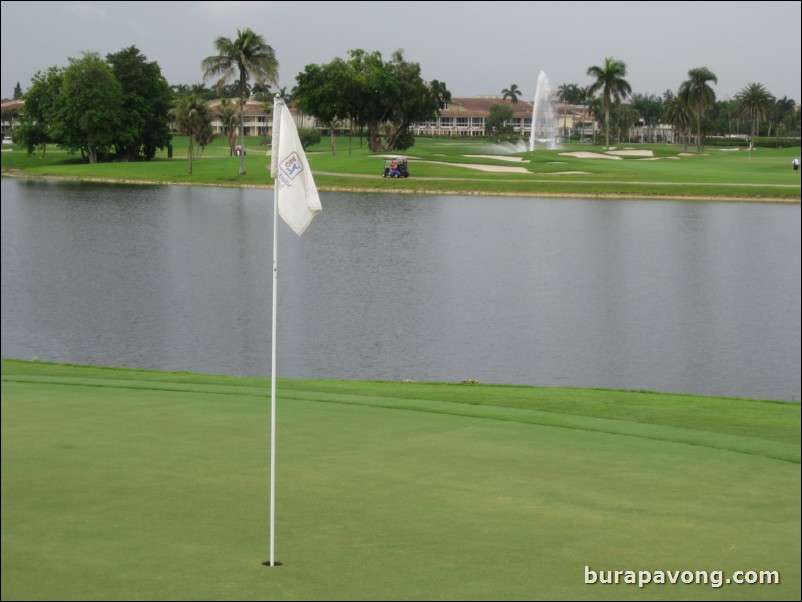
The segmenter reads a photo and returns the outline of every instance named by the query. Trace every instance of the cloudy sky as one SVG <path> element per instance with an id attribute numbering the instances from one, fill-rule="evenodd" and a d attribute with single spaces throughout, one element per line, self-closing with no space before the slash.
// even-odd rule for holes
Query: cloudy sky
<path id="1" fill-rule="evenodd" d="M 52 2 L 2 1 L 2 97 L 11 97 L 17 81 L 25 91 L 36 71 L 67 64 L 68 57 L 80 57 L 85 50 L 104 55 L 135 45 L 149 60 L 157 62 L 170 85 L 202 82 L 201 59 L 215 53 L 213 42 L 217 36 L 235 37 L 237 29 L 251 28 L 275 49 L 280 66 L 280 85 L 293 88 L 296 76 L 309 63 L 326 63 L 356 48 L 380 52 L 387 60 L 396 49 L 403 49 L 406 60 L 420 63 L 425 80 L 443 80 L 454 96 L 494 95 L 516 83 L 526 99 L 533 99 L 540 70 L 544 72 L 554 88 L 564 83 L 590 84 L 587 67 L 602 64 L 608 55 L 625 62 L 633 92 L 660 95 L 667 89 L 676 90 L 692 67 L 707 67 L 719 77 L 714 89 L 719 99 L 731 98 L 748 83 L 761 82 L 773 95 L 801 100 L 800 83 L 801 63 L 800 2 L 503 2 L 271 2 L 221 1 L 209 2 Z"/>

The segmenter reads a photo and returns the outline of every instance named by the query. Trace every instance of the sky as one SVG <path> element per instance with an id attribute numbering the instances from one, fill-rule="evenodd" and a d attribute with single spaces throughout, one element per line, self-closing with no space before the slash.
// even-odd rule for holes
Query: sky
<path id="1" fill-rule="evenodd" d="M 677 90 L 692 68 L 706 67 L 716 75 L 719 83 L 712 85 L 718 99 L 731 99 L 749 83 L 759 83 L 778 98 L 802 99 L 800 50 L 802 46 L 800 1 L 727 2 L 483 2 L 333 2 L 257 1 L 173 2 L 1 1 L 2 61 L 0 95 L 10 98 L 17 83 L 26 91 L 35 72 L 68 65 L 68 57 L 80 58 L 83 52 L 113 53 L 135 45 L 149 61 L 157 62 L 169 85 L 202 83 L 201 60 L 215 54 L 214 40 L 218 37 L 236 38 L 237 30 L 250 27 L 274 48 L 279 64 L 279 86 L 293 89 L 296 76 L 309 64 L 325 64 L 337 57 L 347 58 L 349 50 L 379 51 L 386 60 L 399 48 L 407 61 L 420 63 L 423 79 L 443 81 L 454 97 L 498 95 L 515 83 L 526 101 L 534 99 L 539 73 L 544 72 L 553 90 L 563 84 L 589 85 L 594 80 L 585 74 L 590 66 L 602 66 L 607 56 L 624 62 L 633 93 L 662 95 L 665 90 Z"/>

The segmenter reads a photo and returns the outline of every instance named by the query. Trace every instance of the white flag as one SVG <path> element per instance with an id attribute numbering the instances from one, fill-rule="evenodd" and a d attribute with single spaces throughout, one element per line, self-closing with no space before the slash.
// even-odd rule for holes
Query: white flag
<path id="1" fill-rule="evenodd" d="M 275 180 L 275 193 L 278 197 L 278 211 L 283 220 L 299 235 L 303 233 L 314 217 L 322 208 L 313 176 L 300 141 L 295 123 L 282 98 L 276 98 L 274 102 L 271 166 L 271 175 Z"/>

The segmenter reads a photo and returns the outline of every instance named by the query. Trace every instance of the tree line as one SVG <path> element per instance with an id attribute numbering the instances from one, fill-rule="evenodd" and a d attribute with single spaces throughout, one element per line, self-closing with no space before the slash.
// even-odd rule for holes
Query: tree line
<path id="1" fill-rule="evenodd" d="M 96 53 L 85 53 L 81 59 L 70 58 L 65 68 L 52 67 L 33 76 L 30 88 L 23 95 L 18 84 L 14 94 L 25 99 L 25 109 L 13 134 L 31 153 L 51 142 L 82 155 L 88 162 L 148 160 L 170 144 L 173 129 L 187 135 L 190 174 L 193 161 L 214 136 L 210 123 L 216 118 L 222 123 L 232 155 L 236 147 L 241 148 L 240 175 L 246 173 L 243 115 L 246 100 L 262 101 L 265 114 L 272 110 L 271 86 L 278 86 L 278 62 L 274 51 L 262 36 L 247 27 L 232 38 L 218 37 L 213 44 L 218 53 L 201 60 L 204 84 L 169 86 L 156 62 L 148 61 L 134 45 L 102 58 Z M 410 125 L 435 118 L 452 99 L 445 82 L 422 80 L 420 64 L 407 61 L 399 49 L 387 61 L 378 53 L 357 49 L 326 64 L 311 64 L 295 77 L 297 84 L 290 94 L 284 87 L 278 93 L 302 112 L 314 115 L 331 134 L 332 152 L 336 152 L 334 132 L 346 124 L 360 133 L 367 130 L 367 143 L 373 152 L 407 149 L 415 144 Z M 717 101 L 711 84 L 718 83 L 715 74 L 705 67 L 691 69 L 675 93 L 669 89 L 660 97 L 632 93 L 624 62 L 608 56 L 602 65 L 589 67 L 586 74 L 594 80 L 588 85 L 562 84 L 556 94 L 563 103 L 582 106 L 589 114 L 604 115 L 605 142 L 609 147 L 611 130 L 619 133 L 641 119 L 646 125 L 671 124 L 685 137 L 686 146 L 692 133 L 702 151 L 705 132 L 728 133 L 743 120 L 752 125 L 752 141 L 768 125 L 769 131 L 800 132 L 800 118 L 793 99 L 777 99 L 760 84 L 751 82 L 730 101 Z M 496 105 L 487 120 L 488 134 L 503 134 L 512 115 L 509 106 Z M 516 103 L 521 93 L 516 83 L 502 91 L 502 97 Z M 222 99 L 215 111 L 209 109 L 208 99 Z"/>
<path id="2" fill-rule="evenodd" d="M 602 65 L 589 67 L 586 74 L 595 80 L 589 85 L 563 84 L 557 89 L 557 98 L 564 104 L 584 107 L 589 114 L 604 116 L 606 146 L 610 145 L 610 132 L 621 137 L 631 126 L 640 121 L 648 128 L 662 123 L 672 125 L 679 133 L 687 148 L 691 135 L 695 135 L 697 149 L 703 151 L 706 133 L 727 136 L 742 132 L 742 122 L 751 127 L 750 147 L 758 136 L 785 135 L 800 136 L 800 113 L 794 100 L 786 97 L 778 99 L 761 84 L 753 82 L 746 85 L 730 100 L 718 101 L 711 84 L 717 84 L 717 76 L 706 67 L 697 67 L 689 70 L 687 79 L 681 83 L 676 91 L 667 90 L 660 96 L 633 93 L 626 78 L 626 63 L 608 56 Z M 512 111 L 504 111 L 500 104 L 495 112 L 491 109 L 491 127 L 502 133 L 509 131 L 503 129 L 512 117 Z M 509 98 L 514 105 L 521 93 L 516 83 L 502 90 L 502 99 Z"/>

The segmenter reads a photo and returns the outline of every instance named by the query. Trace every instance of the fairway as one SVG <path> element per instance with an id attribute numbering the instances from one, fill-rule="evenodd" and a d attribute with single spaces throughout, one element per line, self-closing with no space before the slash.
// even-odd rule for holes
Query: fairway
<path id="1" fill-rule="evenodd" d="M 392 599 L 561 599 L 800 599 L 800 523 L 799 404 L 569 389 L 561 410 L 558 390 L 497 386 L 301 381 L 278 381 L 276 553 L 283 567 L 262 567 L 268 556 L 269 387 L 266 380 L 2 361 L 2 599 L 229 599 L 233 600 Z M 722 571 L 723 584 L 585 584 L 586 566 L 595 571 Z M 777 571 L 779 585 L 725 583 L 737 572 Z M 681 402 L 688 425 L 680 424 L 669 406 Z M 707 419 L 722 411 L 721 430 Z M 739 427 L 737 416 L 748 416 L 750 424 Z M 736 418 L 723 416 L 731 402 Z M 669 419 L 660 420 L 661 402 Z"/>

